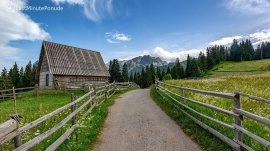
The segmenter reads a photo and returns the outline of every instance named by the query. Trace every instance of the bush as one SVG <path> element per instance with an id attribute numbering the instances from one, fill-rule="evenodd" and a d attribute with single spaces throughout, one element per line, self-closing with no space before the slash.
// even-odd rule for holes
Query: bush
<path id="1" fill-rule="evenodd" d="M 172 78 L 171 74 L 167 74 L 162 78 L 165 80 L 172 80 Z"/>

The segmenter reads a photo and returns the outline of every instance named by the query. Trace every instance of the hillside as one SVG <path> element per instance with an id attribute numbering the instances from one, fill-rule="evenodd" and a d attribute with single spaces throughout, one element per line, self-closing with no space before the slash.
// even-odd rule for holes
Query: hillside
<path id="1" fill-rule="evenodd" d="M 210 72 L 209 70 L 210 77 L 216 77 L 234 75 L 250 75 L 263 73 L 267 71 L 270 71 L 270 59 L 265 59 L 263 60 L 248 61 L 236 62 L 225 62 L 215 66 L 215 68 L 214 66 Z"/>

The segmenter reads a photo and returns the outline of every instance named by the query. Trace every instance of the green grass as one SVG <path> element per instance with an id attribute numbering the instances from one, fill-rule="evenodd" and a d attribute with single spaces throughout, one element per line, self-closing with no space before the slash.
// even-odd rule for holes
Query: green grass
<path id="1" fill-rule="evenodd" d="M 82 91 L 72 91 L 50 90 L 42 90 L 40 96 L 36 97 L 33 94 L 33 92 L 29 92 L 21 94 L 17 99 L 17 106 L 14 112 L 13 105 L 13 100 L 10 100 L 0 103 L 0 118 L 2 124 L 10 114 L 18 113 L 23 116 L 20 126 L 30 122 L 46 114 L 51 112 L 60 107 L 70 102 L 71 93 L 73 93 L 78 97 L 83 95 L 85 93 Z M 78 113 L 77 117 L 79 124 L 79 126 L 66 142 L 63 143 L 57 150 L 89 150 L 93 145 L 102 127 L 102 125 L 108 113 L 108 107 L 112 105 L 113 101 L 116 97 L 130 89 L 125 90 L 117 91 L 109 100 L 98 106 L 94 108 L 91 114 L 83 118 L 82 119 L 82 115 L 86 112 L 87 108 L 85 108 L 80 112 Z M 25 132 L 21 135 L 23 143 L 27 142 L 38 135 L 43 133 L 51 128 L 62 120 L 68 115 L 70 114 L 70 110 L 68 109 L 45 121 L 41 123 L 37 126 Z M 29 150 L 44 150 L 66 131 L 67 129 L 71 127 L 71 123 L 69 122 L 46 139 Z M 14 148 L 11 140 L 3 145 L 2 150 L 11 150 Z M 88 100 L 84 98 L 78 105 L 78 107 Z M 99 102 L 103 99 L 99 99 L 98 102 Z"/>
<path id="2" fill-rule="evenodd" d="M 212 70 L 208 73 L 212 76 L 211 77 L 223 76 L 232 75 L 237 75 L 250 74 L 248 75 L 254 74 L 258 74 L 263 73 L 266 71 L 270 71 L 270 59 L 265 59 L 263 60 L 248 61 L 236 62 L 224 62 L 219 64 L 212 68 Z"/>
<path id="3" fill-rule="evenodd" d="M 186 80 L 171 80 L 166 82 L 174 85 L 182 85 L 186 87 L 194 88 L 213 91 L 225 92 L 232 93 L 236 91 L 241 91 L 245 93 L 269 99 L 270 97 L 270 75 L 268 71 L 266 73 L 254 75 L 230 76 L 215 78 L 200 79 Z M 192 99 L 213 105 L 217 106 L 224 109 L 232 111 L 233 109 L 233 101 L 228 99 L 223 99 L 184 91 L 185 96 Z M 270 119 L 270 105 L 268 104 L 252 100 L 245 97 L 241 97 L 242 108 L 245 110 Z M 266 140 L 270 140 L 270 127 L 264 125 L 254 121 L 244 118 L 243 125 L 244 128 L 266 139 Z M 186 102 L 186 104 L 196 110 L 209 116 L 229 124 L 233 124 L 234 119 L 231 117 L 204 107 L 200 106 L 190 102 Z M 205 122 L 207 124 L 213 127 L 224 134 L 230 138 L 233 138 L 233 132 L 231 129 L 220 126 L 204 118 L 190 112 L 194 116 Z M 252 147 L 256 150 L 267 150 L 267 149 L 255 141 L 244 135 L 244 142 Z M 171 88 L 167 88 L 172 91 L 180 94 L 179 90 Z"/>
<path id="4" fill-rule="evenodd" d="M 174 120 L 175 120 L 177 124 L 181 126 L 186 134 L 187 134 L 201 146 L 203 150 L 212 151 L 222 150 L 223 151 L 227 151 L 231 150 L 229 146 L 225 144 L 221 141 L 217 139 L 212 135 L 202 128 L 196 124 L 190 119 L 183 114 L 180 110 L 170 103 L 172 100 L 159 94 L 156 89 L 152 86 L 150 90 L 151 96 L 156 103 L 160 106 L 162 110 Z"/>
<path id="5" fill-rule="evenodd" d="M 17 96 L 16 107 L 15 111 L 14 108 L 14 103 L 13 99 L 7 100 L 3 102 L 0 103 L 0 123 L 4 123 L 10 114 L 14 114 L 16 113 L 22 116 L 23 118 L 20 125 L 24 125 L 24 124 L 32 121 L 46 114 L 51 112 L 56 109 L 70 102 L 71 93 L 73 93 L 77 96 L 80 96 L 84 94 L 84 92 L 79 90 L 75 91 L 68 91 L 49 89 L 45 89 L 40 91 L 40 95 L 37 97 L 34 96 L 34 92 L 32 91 L 22 93 Z"/>

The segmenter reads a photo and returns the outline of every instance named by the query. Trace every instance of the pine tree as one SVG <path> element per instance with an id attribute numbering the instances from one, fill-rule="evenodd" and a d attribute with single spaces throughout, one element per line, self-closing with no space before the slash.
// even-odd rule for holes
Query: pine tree
<path id="1" fill-rule="evenodd" d="M 19 75 L 20 75 L 19 85 L 20 89 L 22 87 L 24 87 L 24 82 L 23 81 L 24 75 L 24 71 L 23 67 L 21 67 Z"/>
<path id="2" fill-rule="evenodd" d="M 145 75 L 146 73 L 145 77 L 146 79 L 146 83 L 145 87 L 149 87 L 152 83 L 153 82 L 152 77 L 152 75 L 150 67 L 147 65 L 145 69 Z"/>
<path id="3" fill-rule="evenodd" d="M 29 62 L 25 67 L 24 75 L 23 78 L 23 82 L 25 87 L 28 87 L 33 85 L 32 76 L 32 65 L 30 60 Z"/>
<path id="4" fill-rule="evenodd" d="M 241 49 L 240 48 L 238 44 L 238 41 L 235 39 L 234 39 L 230 49 L 230 60 L 233 61 L 241 61 L 242 55 Z"/>
<path id="5" fill-rule="evenodd" d="M 139 85 L 138 79 L 137 72 L 135 72 L 133 78 L 135 83 Z"/>
<path id="6" fill-rule="evenodd" d="M 171 74 L 171 71 L 168 65 L 166 72 L 166 74 Z"/>
<path id="7" fill-rule="evenodd" d="M 109 82 L 115 82 L 113 81 L 117 82 L 121 82 L 122 80 L 121 76 L 120 67 L 119 63 L 117 59 L 113 59 L 113 61 L 110 61 L 109 70 L 110 75 Z"/>
<path id="8" fill-rule="evenodd" d="M 127 65 L 125 62 L 122 68 L 122 80 L 123 82 L 127 82 L 129 80 L 128 75 L 128 70 Z"/>
<path id="9" fill-rule="evenodd" d="M 198 62 L 196 58 L 192 58 L 191 61 L 190 65 L 191 73 L 191 77 L 200 77 L 201 76 L 201 72 L 199 66 L 198 67 Z"/>
<path id="10" fill-rule="evenodd" d="M 161 71 L 159 67 L 157 67 L 156 70 L 156 75 L 159 80 L 163 80 L 162 79 Z"/>
<path id="11" fill-rule="evenodd" d="M 171 74 L 170 74 L 172 78 L 173 79 L 177 79 L 178 77 L 176 67 L 176 65 L 174 65 L 171 71 Z"/>
<path id="12" fill-rule="evenodd" d="M 147 78 L 146 73 L 144 68 L 142 68 L 140 80 L 141 82 L 140 81 L 141 85 L 141 88 L 146 88 L 147 86 Z"/>
<path id="13" fill-rule="evenodd" d="M 129 81 L 132 82 L 134 82 L 134 77 L 132 72 L 129 77 Z"/>
<path id="14" fill-rule="evenodd" d="M 19 70 L 17 63 L 15 62 L 13 66 L 14 67 L 10 69 L 9 75 L 11 79 L 13 86 L 17 88 L 19 84 L 20 79 Z"/>
<path id="15" fill-rule="evenodd" d="M 162 81 L 163 79 L 166 74 L 165 70 L 163 68 L 161 76 L 162 77 Z"/>
<path id="16" fill-rule="evenodd" d="M 31 81 L 34 82 L 30 85 L 34 86 L 37 82 L 36 75 L 38 65 L 38 61 L 37 61 L 33 64 L 32 70 L 32 74 Z"/>
<path id="17" fill-rule="evenodd" d="M 214 56 L 213 56 L 211 51 L 213 51 L 211 49 L 213 48 L 207 48 L 206 52 L 207 51 L 206 61 L 207 59 L 207 69 L 211 69 L 215 64 L 215 60 Z"/>
<path id="18" fill-rule="evenodd" d="M 155 69 L 153 64 L 151 62 L 150 68 L 151 76 L 151 80 L 152 78 L 151 84 L 154 84 L 155 82 L 156 74 Z"/>
<path id="19" fill-rule="evenodd" d="M 6 70 L 5 66 L 1 73 L 0 84 L 0 89 L 8 89 L 12 88 L 12 81 L 9 76 L 7 72 L 7 68 Z"/>
<path id="20" fill-rule="evenodd" d="M 198 58 L 198 64 L 201 70 L 204 72 L 207 70 L 207 61 L 205 56 L 204 53 L 200 52 Z"/>
<path id="21" fill-rule="evenodd" d="M 189 53 L 187 57 L 186 69 L 185 74 L 186 72 L 186 77 L 191 77 L 191 73 L 192 75 L 191 70 L 192 70 L 191 67 L 191 56 L 190 58 Z"/>
<path id="22" fill-rule="evenodd" d="M 180 79 L 181 75 L 181 66 L 179 58 L 176 58 L 175 65 L 175 69 L 172 70 L 176 70 L 172 72 L 172 75 L 173 79 Z"/>

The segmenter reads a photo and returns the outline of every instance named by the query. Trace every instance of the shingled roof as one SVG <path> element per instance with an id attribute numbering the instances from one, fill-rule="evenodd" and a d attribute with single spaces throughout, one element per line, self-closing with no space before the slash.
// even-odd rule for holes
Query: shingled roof
<path id="1" fill-rule="evenodd" d="M 102 58 L 100 52 L 89 50 L 61 44 L 45 41 L 43 41 L 41 51 L 39 62 L 39 70 L 41 65 L 43 56 L 46 55 L 49 67 L 49 70 L 51 74 L 62 75 L 68 75 L 89 76 L 110 76 L 108 71 Z"/>

